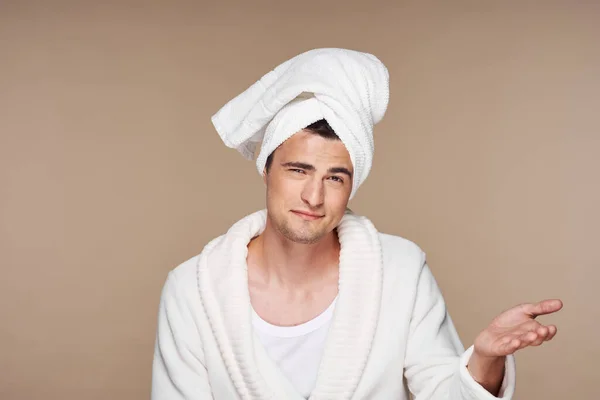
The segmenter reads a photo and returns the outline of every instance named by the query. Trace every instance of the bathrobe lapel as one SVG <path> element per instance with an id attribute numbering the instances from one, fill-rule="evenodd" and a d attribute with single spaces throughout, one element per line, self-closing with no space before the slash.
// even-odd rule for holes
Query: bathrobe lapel
<path id="1" fill-rule="evenodd" d="M 227 233 L 208 244 L 200 256 L 198 264 L 198 284 L 201 300 L 229 375 L 241 399 L 282 399 L 301 400 L 302 398 L 268 355 L 254 334 L 248 283 L 246 258 L 248 253 L 247 246 L 251 239 L 263 232 L 266 222 L 266 210 L 261 210 L 242 219 L 232 226 Z M 332 399 L 350 399 L 357 387 L 368 358 L 378 319 L 383 274 L 381 250 L 377 231 L 368 219 L 347 212 L 337 228 L 341 245 L 340 262 L 339 292 L 335 310 L 311 400 Z"/>

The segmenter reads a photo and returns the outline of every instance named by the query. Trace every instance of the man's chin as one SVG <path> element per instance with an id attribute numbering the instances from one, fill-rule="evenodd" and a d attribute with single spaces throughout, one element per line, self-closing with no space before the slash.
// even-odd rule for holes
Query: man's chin
<path id="1" fill-rule="evenodd" d="M 318 242 L 322 239 L 324 235 L 318 234 L 311 234 L 291 232 L 287 232 L 286 236 L 288 240 L 289 240 L 295 243 L 302 244 L 314 244 Z"/>
<path id="2" fill-rule="evenodd" d="M 320 241 L 327 235 L 322 226 L 319 226 L 319 221 L 300 221 L 291 219 L 293 220 L 287 220 L 286 223 L 280 225 L 276 225 L 279 232 L 287 239 L 292 242 L 300 244 L 314 244 Z"/>

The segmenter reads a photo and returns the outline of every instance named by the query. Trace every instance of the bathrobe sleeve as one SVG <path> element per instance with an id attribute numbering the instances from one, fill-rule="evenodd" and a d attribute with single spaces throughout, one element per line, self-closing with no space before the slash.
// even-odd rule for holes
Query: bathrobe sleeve
<path id="1" fill-rule="evenodd" d="M 160 302 L 152 374 L 152 385 L 151 400 L 213 399 L 205 366 L 202 345 L 189 308 L 184 299 L 184 295 L 178 290 L 175 276 L 171 271 L 163 288 Z"/>
<path id="2" fill-rule="evenodd" d="M 465 351 L 457 332 L 447 311 L 443 297 L 428 265 L 423 261 L 418 280 L 416 296 L 410 323 L 410 328 L 405 358 L 405 375 L 409 389 L 415 400 L 492 400 L 497 398 L 487 391 L 472 378 L 466 367 L 473 350 L 472 346 Z M 513 356 L 508 356 L 505 365 L 505 374 L 498 398 L 511 399 L 515 389 L 515 365 Z"/>

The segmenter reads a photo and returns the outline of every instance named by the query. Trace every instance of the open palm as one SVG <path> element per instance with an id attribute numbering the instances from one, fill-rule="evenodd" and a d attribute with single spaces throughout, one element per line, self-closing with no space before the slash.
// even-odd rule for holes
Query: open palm
<path id="1" fill-rule="evenodd" d="M 555 325 L 544 325 L 535 320 L 536 316 L 554 313 L 560 310 L 563 305 L 560 300 L 555 299 L 532 303 L 521 304 L 510 309 L 497 316 L 486 329 L 481 332 L 477 337 L 474 344 L 474 351 L 485 357 L 498 357 L 510 355 L 520 349 L 530 346 L 540 346 L 543 342 L 551 340 L 556 335 L 557 329 Z"/>

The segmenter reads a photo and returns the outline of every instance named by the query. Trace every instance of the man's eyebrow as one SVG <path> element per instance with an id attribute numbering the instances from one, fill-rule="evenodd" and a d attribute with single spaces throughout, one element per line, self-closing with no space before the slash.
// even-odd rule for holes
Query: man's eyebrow
<path id="1" fill-rule="evenodd" d="M 345 174 L 350 178 L 352 178 L 352 174 L 349 169 L 348 169 L 344 167 L 333 167 L 328 170 L 329 173 L 340 173 Z"/>
<path id="2" fill-rule="evenodd" d="M 291 167 L 303 169 L 313 171 L 315 170 L 315 167 L 313 165 L 301 162 L 287 162 L 280 164 L 284 167 Z"/>
<path id="3" fill-rule="evenodd" d="M 287 162 L 280 164 L 284 167 L 300 168 L 309 171 L 313 171 L 317 169 L 311 164 L 300 162 Z M 333 173 L 331 174 L 340 173 L 347 175 L 350 178 L 352 178 L 352 172 L 348 168 L 342 167 L 333 167 L 328 169 L 328 173 Z"/>

